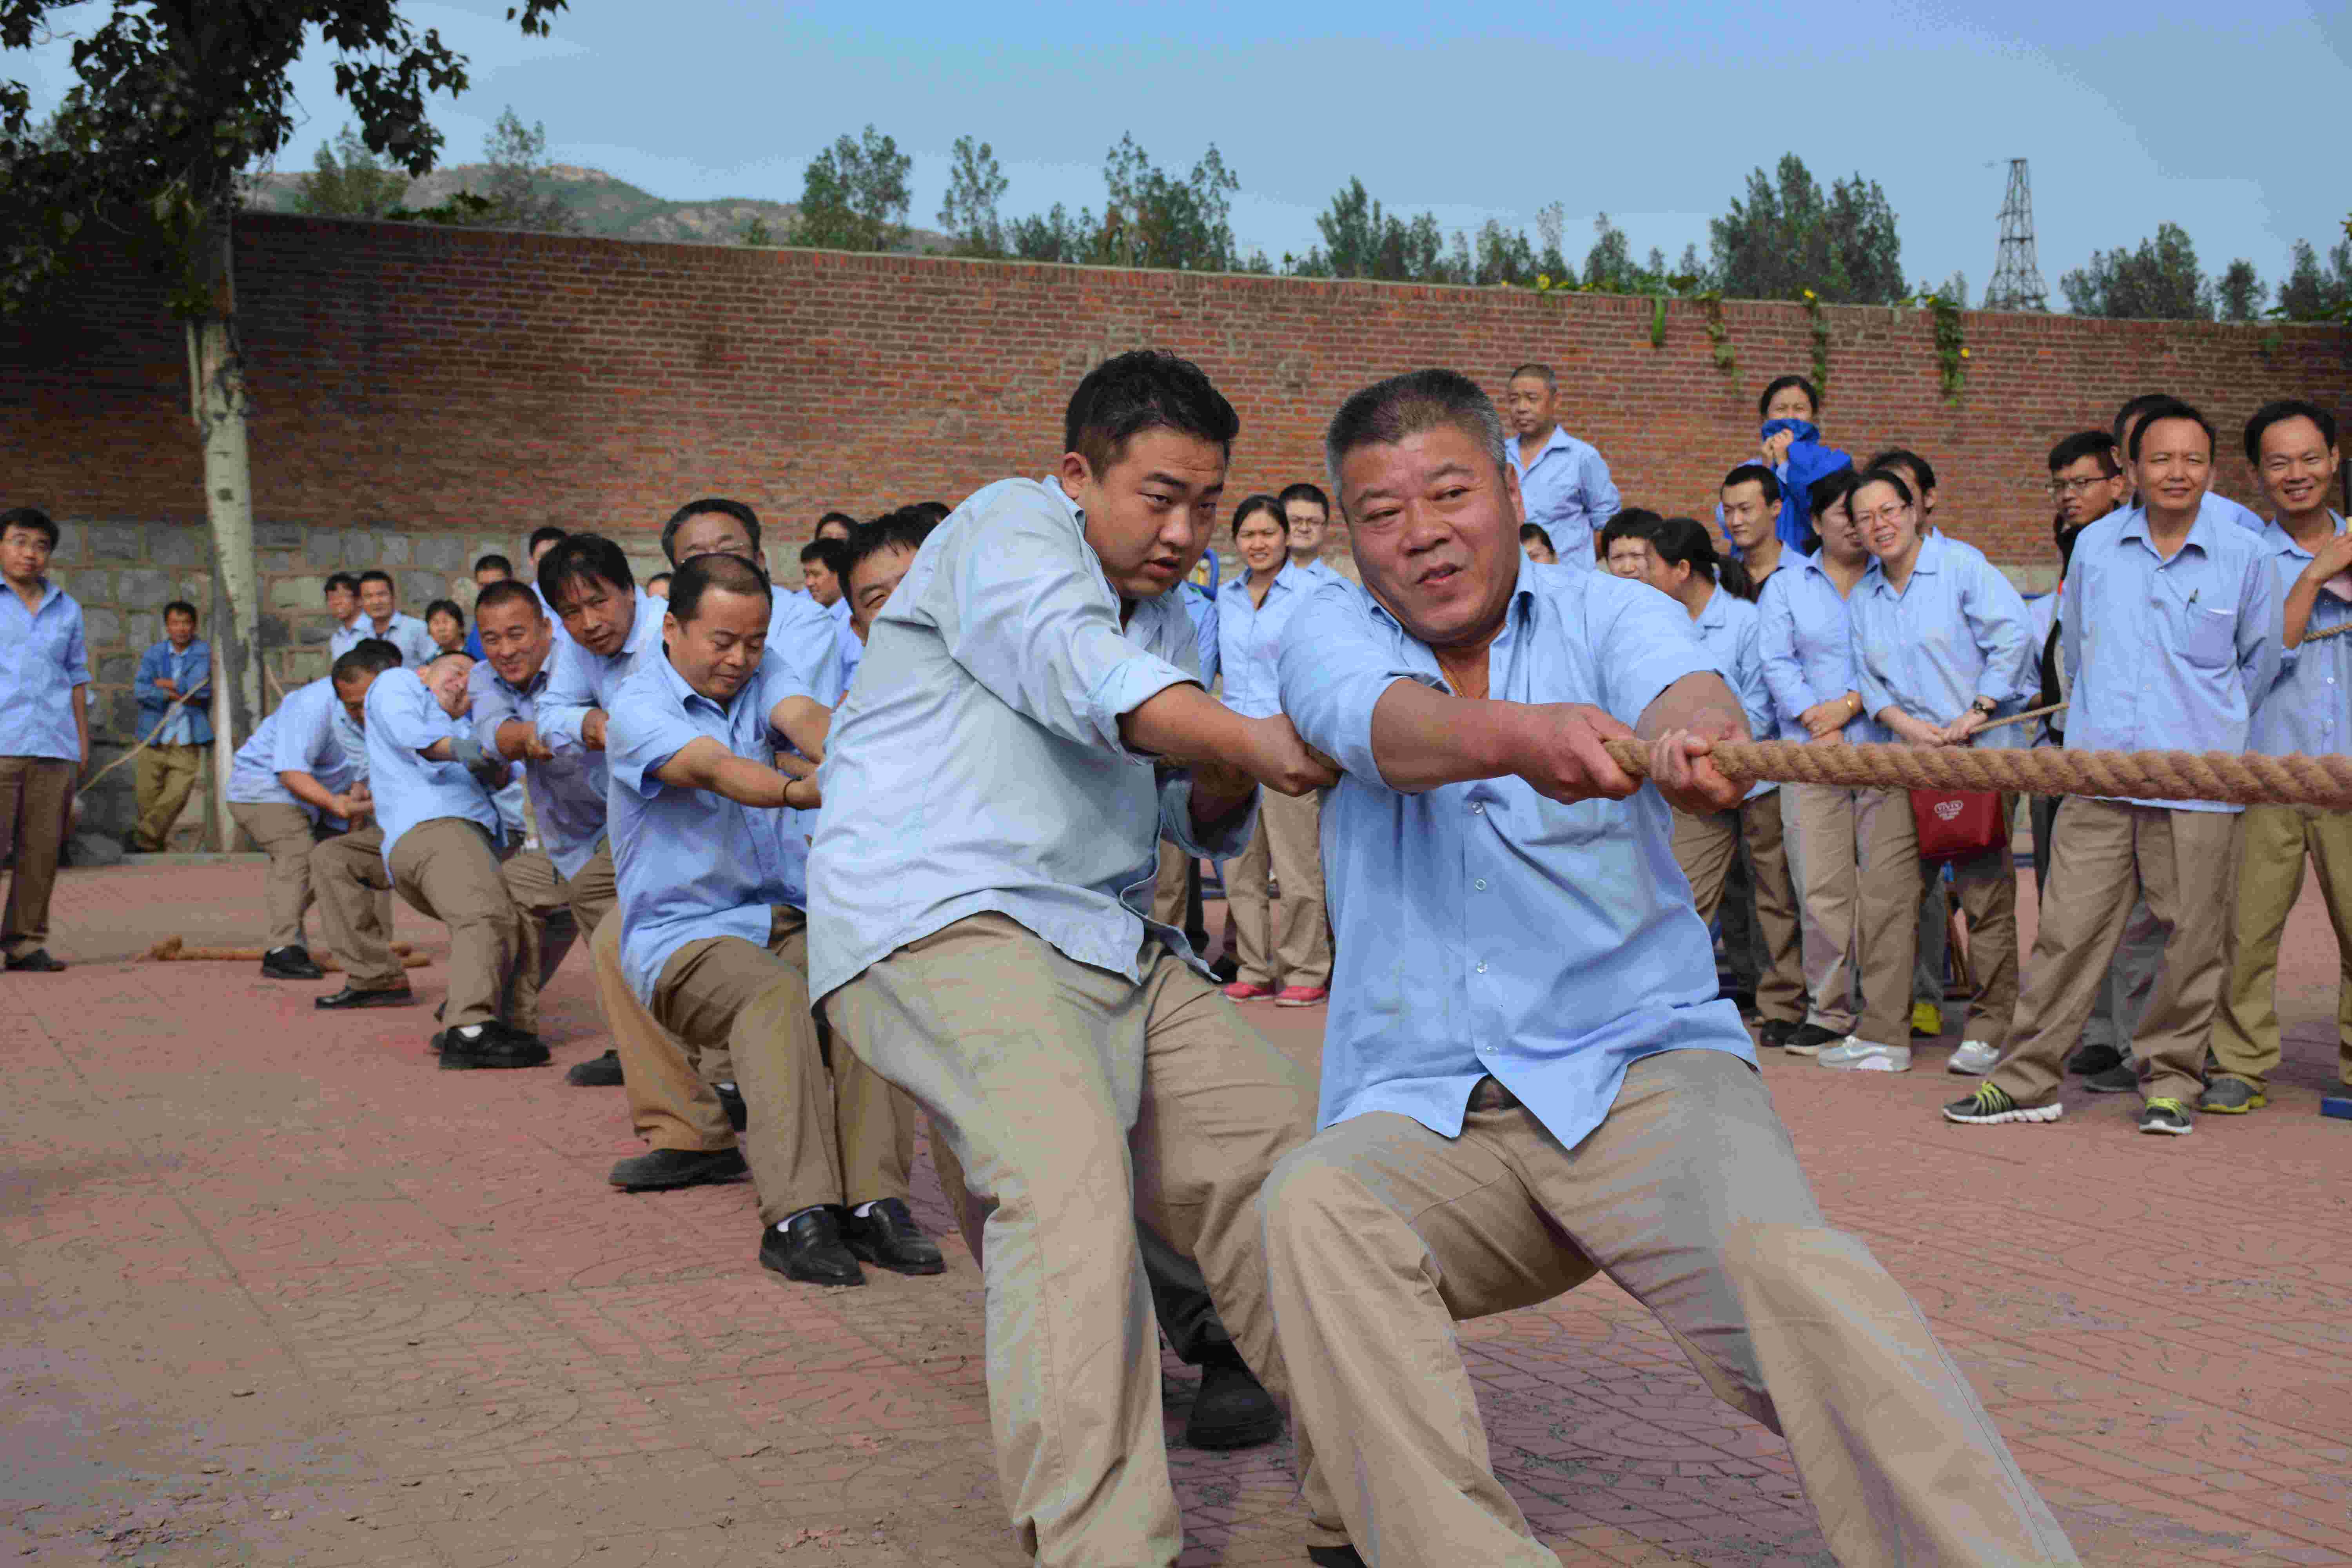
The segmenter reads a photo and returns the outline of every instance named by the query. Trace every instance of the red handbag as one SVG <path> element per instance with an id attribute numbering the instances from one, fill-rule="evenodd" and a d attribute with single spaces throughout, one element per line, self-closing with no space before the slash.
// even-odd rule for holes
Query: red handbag
<path id="1" fill-rule="evenodd" d="M 1922 862 L 1939 863 L 1972 855 L 2006 844 L 2011 834 L 2005 796 L 2000 792 L 1915 789 L 1909 794 Z"/>

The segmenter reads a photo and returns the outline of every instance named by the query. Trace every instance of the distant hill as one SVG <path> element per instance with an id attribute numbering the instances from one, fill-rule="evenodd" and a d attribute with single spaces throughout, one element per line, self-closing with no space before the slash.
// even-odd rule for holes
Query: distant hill
<path id="1" fill-rule="evenodd" d="M 597 169 L 552 164 L 538 189 L 559 199 L 573 216 L 576 232 L 591 236 L 659 242 L 738 244 L 756 219 L 781 241 L 798 216 L 793 204 L 746 197 L 678 201 L 661 198 Z M 488 165 L 460 164 L 435 170 L 411 182 L 403 204 L 419 210 L 442 204 L 460 191 L 488 191 Z M 247 205 L 265 211 L 292 212 L 302 173 L 272 173 L 254 181 Z M 914 228 L 907 250 L 940 252 L 952 247 L 948 235 Z"/>

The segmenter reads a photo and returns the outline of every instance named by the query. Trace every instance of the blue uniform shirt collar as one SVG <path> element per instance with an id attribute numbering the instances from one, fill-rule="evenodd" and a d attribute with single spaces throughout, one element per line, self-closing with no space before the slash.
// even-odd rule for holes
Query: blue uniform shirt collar
<path id="1" fill-rule="evenodd" d="M 1535 599 L 1537 585 L 1534 576 L 1535 563 L 1521 552 L 1516 552 L 1518 563 L 1513 592 L 1507 605 L 1504 626 L 1498 631 L 1498 637 L 1511 629 L 1514 621 L 1524 619 Z M 1419 646 L 1427 647 L 1366 588 L 1366 595 L 1375 615 Z"/>
<path id="2" fill-rule="evenodd" d="M 2290 556 L 2305 561 L 2315 560 L 2315 552 L 2302 548 L 2276 519 L 2267 521 L 2259 536 L 2271 554 Z M 2330 510 L 2331 533 L 2342 535 L 2347 526 L 2345 518 Z"/>
<path id="3" fill-rule="evenodd" d="M 743 700 L 746 693 L 760 683 L 756 673 L 724 704 L 702 694 L 687 682 L 669 659 L 665 647 L 651 656 L 664 687 L 684 710 L 691 710 L 698 708 L 731 721 L 735 714 L 736 706 Z"/>
<path id="4" fill-rule="evenodd" d="M 2194 547 L 2201 556 L 2210 558 L 2213 554 L 2211 531 L 2216 526 L 2207 515 L 2206 498 L 2200 498 L 2198 511 L 2184 539 L 2182 552 Z M 2149 534 L 2145 507 L 2134 507 L 2125 513 L 2118 534 L 2118 542 L 2139 541 L 2153 552 L 2155 547 Z"/>

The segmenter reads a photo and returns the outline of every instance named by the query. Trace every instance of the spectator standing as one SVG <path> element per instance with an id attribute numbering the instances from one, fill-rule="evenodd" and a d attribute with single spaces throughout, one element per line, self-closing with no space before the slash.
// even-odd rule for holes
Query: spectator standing
<path id="1" fill-rule="evenodd" d="M 197 637 L 198 616 L 193 604 L 175 600 L 163 608 L 164 638 L 143 652 L 133 685 L 142 742 L 135 765 L 138 819 L 126 842 L 131 849 L 157 853 L 167 847 L 171 832 L 200 778 L 213 737 L 208 717 L 210 666 L 209 646 Z"/>
<path id="2" fill-rule="evenodd" d="M 846 544 L 853 536 L 856 524 L 856 519 L 842 511 L 828 511 L 820 518 L 813 536 L 815 541 L 834 541 Z"/>
<path id="3" fill-rule="evenodd" d="M 843 668 L 843 685 L 845 691 L 863 657 L 864 642 L 850 630 L 851 608 L 846 597 L 846 575 L 851 548 L 846 540 L 827 536 L 811 542 L 800 550 L 800 563 L 805 595 L 826 611 L 835 628 L 835 641 Z"/>
<path id="4" fill-rule="evenodd" d="M 2352 749 L 2352 634 L 2312 642 L 2310 636 L 2352 623 L 2352 532 L 2326 501 L 2340 464 L 2336 420 L 2326 409 L 2305 401 L 2266 404 L 2246 425 L 2244 448 L 2275 510 L 2260 539 L 2284 600 L 2284 669 L 2256 706 L 2249 731 L 2249 749 L 2269 755 L 2341 753 Z M 2282 1058 L 2275 994 L 2278 950 L 2285 922 L 2302 889 L 2306 858 L 2318 873 L 2339 951 L 2338 1068 L 2340 1080 L 2352 1086 L 2352 813 L 2292 805 L 2248 805 L 2242 818 L 2235 910 L 2225 948 L 2228 971 L 2210 1045 L 2215 1076 L 2198 1101 L 2199 1110 L 2241 1115 L 2264 1106 L 2269 1078 Z"/>
<path id="5" fill-rule="evenodd" d="M 1317 485 L 1301 481 L 1285 488 L 1277 497 L 1287 534 L 1288 552 L 1291 563 L 1316 580 L 1339 580 L 1340 575 L 1323 560 L 1322 551 L 1329 521 L 1330 503 L 1327 494 Z"/>
<path id="6" fill-rule="evenodd" d="M 436 599 L 427 605 L 425 619 L 427 633 L 437 653 L 461 652 L 471 658 L 478 657 L 469 650 L 470 639 L 464 609 L 452 599 Z"/>
<path id="7" fill-rule="evenodd" d="M 2152 989 L 2162 943 L 2144 899 L 2135 904 L 2077 1047 L 2067 1061 L 2068 1071 L 2086 1076 L 2085 1087 L 2095 1092 L 2137 1090 L 2137 1073 L 2128 1066 L 2130 1035 Z M 2061 584 L 2071 568 L 2074 547 L 2083 529 L 2127 503 L 2132 486 L 2109 432 L 2090 429 L 2056 443 L 2049 457 L 2055 515 L 2053 531 L 2061 561 Z M 2040 689 L 2035 706 L 2046 707 L 2065 701 L 2070 691 L 2063 669 L 2058 608 L 2063 595 L 2055 592 L 2029 605 L 2037 638 Z M 2049 896 L 2052 830 L 2063 796 L 2036 796 L 2029 807 L 2039 902 Z M 2063 710 L 2042 720 L 2043 735 L 2049 744 L 2063 746 L 2066 715 Z"/>
<path id="8" fill-rule="evenodd" d="M 647 579 L 644 586 L 648 597 L 660 599 L 666 602 L 669 595 L 669 587 L 673 575 L 671 572 L 664 571 L 654 574 Z"/>
<path id="9" fill-rule="evenodd" d="M 2090 525 L 2077 541 L 2059 613 L 2072 695 L 2067 732 L 2073 744 L 2090 750 L 2245 751 L 2252 710 L 2279 674 L 2283 590 L 2259 538 L 2204 507 L 2213 447 L 2213 429 L 2196 409 L 2176 401 L 2148 408 L 2126 449 L 2142 506 Z M 1944 1107 L 1947 1120 L 1966 1123 L 2057 1121 L 2063 1057 L 2079 1034 L 2135 900 L 2144 897 L 2164 936 L 2164 952 L 2148 1010 L 2131 1035 L 2144 1102 L 2141 1132 L 2186 1135 L 2223 982 L 2224 925 L 2212 908 L 2230 909 L 2236 806 L 2206 802 L 2072 797 L 2066 800 L 2056 817 L 2051 897 L 2043 905 L 2015 1041 L 1976 1095 Z"/>
<path id="10" fill-rule="evenodd" d="M 1784 829 L 1777 784 L 1759 780 L 1735 806 L 1700 816 L 1675 811 L 1671 846 L 1701 920 L 1713 924 L 1725 904 L 1729 872 L 1736 862 L 1744 862 L 1755 890 L 1758 928 L 1764 951 L 1752 984 L 1761 1038 L 1769 1047 L 1785 1047 L 1807 1016 L 1798 913 L 1786 856 Z M 1688 616 L 1692 628 L 1740 703 L 1751 735 L 1771 735 L 1771 700 L 1763 674 L 1753 584 L 1741 563 L 1718 558 L 1707 531 L 1694 519 L 1674 518 L 1644 526 L 1649 550 L 1642 580 L 1675 601 Z M 1736 959 L 1747 943 L 1727 931 L 1727 947 Z"/>
<path id="11" fill-rule="evenodd" d="M 511 580 L 514 574 L 511 561 L 502 554 L 489 553 L 478 558 L 471 570 L 478 605 L 481 593 L 496 583 Z M 487 657 L 478 628 L 468 628 L 462 649 L 478 662 Z"/>
<path id="12" fill-rule="evenodd" d="M 46 574 L 59 535 L 56 523 L 39 509 L 24 507 L 0 512 L 0 576 L 8 591 L 0 596 L 0 861 L 13 852 L 15 864 L 5 910 L 0 911 L 0 948 L 8 972 L 55 972 L 67 967 L 46 950 L 54 881 L 68 825 L 76 779 L 88 764 L 89 750 L 86 687 L 90 680 L 81 607 Z"/>
<path id="13" fill-rule="evenodd" d="M 1885 734 L 1865 712 L 1853 653 L 1850 602 L 1871 563 L 1851 510 L 1853 475 L 1842 470 L 1813 485 L 1808 504 L 1820 549 L 1777 572 L 1759 597 L 1759 653 L 1781 741 L 1856 744 L 1882 742 Z M 1860 887 L 1859 820 L 1867 792 L 1836 785 L 1783 784 L 1794 802 L 1800 851 L 1790 857 L 1798 868 L 1802 965 L 1810 1007 L 1803 1024 L 1784 1043 L 1790 1054 L 1813 1055 L 1853 1033 Z"/>
<path id="14" fill-rule="evenodd" d="M 1930 747 L 1967 744 L 2002 708 L 2015 706 L 2031 689 L 2031 643 L 2022 600 L 2005 578 L 1979 554 L 1939 536 L 1923 537 L 1920 510 L 1903 474 L 1874 468 L 1858 478 L 1851 504 L 1874 563 L 1848 602 L 1864 710 L 1900 742 Z M 1864 1015 L 1856 1035 L 1819 1053 L 1821 1065 L 1848 1070 L 1902 1071 L 1910 1066 L 1904 1005 L 1914 967 L 1923 864 L 1909 796 L 1896 791 L 1868 793 L 1860 806 Z M 1979 986 L 1950 1071 L 1982 1073 L 1993 1064 L 2007 1040 L 2016 1001 L 2018 959 L 2014 873 L 2007 840 L 1950 861 L 1956 892 L 1968 916 Z M 2014 743 L 2014 730 L 1999 732 L 1999 743 Z"/>
<path id="15" fill-rule="evenodd" d="M 405 668 L 422 668 L 441 652 L 423 622 L 398 610 L 395 586 L 388 572 L 373 568 L 359 574 L 358 589 L 362 616 L 352 630 L 351 642 L 370 637 L 391 642 L 401 651 Z M 338 654 L 348 650 L 348 646 L 333 649 Z"/>
<path id="16" fill-rule="evenodd" d="M 1531 561 L 1538 564 L 1549 565 L 1558 563 L 1558 555 L 1549 536 L 1541 526 L 1532 523 L 1523 523 L 1518 531 L 1523 553 Z"/>
<path id="17" fill-rule="evenodd" d="M 358 576 L 346 572 L 336 572 L 326 578 L 323 586 L 324 605 L 334 625 L 330 636 L 329 651 L 331 658 L 338 658 L 352 648 L 365 635 L 360 630 L 361 612 Z"/>
<path id="18" fill-rule="evenodd" d="M 1272 999 L 1277 1006 L 1308 1006 L 1328 1001 L 1332 957 L 1324 904 L 1318 797 L 1313 794 L 1294 797 L 1266 793 L 1260 796 L 1257 822 L 1245 849 L 1225 868 L 1226 907 L 1236 931 L 1238 971 L 1223 993 L 1237 1003 Z M 1226 705 L 1254 720 L 1279 716 L 1279 661 L 1286 627 L 1320 582 L 1290 554 L 1286 510 L 1273 496 L 1248 496 L 1234 510 L 1232 534 L 1246 571 L 1221 588 L 1216 605 L 1215 630 Z M 1278 917 L 1269 897 L 1269 873 L 1280 890 Z"/>
<path id="19" fill-rule="evenodd" d="M 1593 447 L 1568 434 L 1559 424 L 1556 376 L 1549 365 L 1530 363 L 1515 369 L 1509 380 L 1506 402 L 1515 437 L 1507 442 L 1507 452 L 1518 482 L 1526 521 L 1543 527 L 1562 562 L 1583 570 L 1593 570 L 1595 535 L 1620 510 L 1620 498 L 1604 460 Z"/>

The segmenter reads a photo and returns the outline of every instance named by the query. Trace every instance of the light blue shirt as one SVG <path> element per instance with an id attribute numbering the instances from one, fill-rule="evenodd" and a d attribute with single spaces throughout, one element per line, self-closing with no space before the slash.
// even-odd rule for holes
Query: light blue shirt
<path id="1" fill-rule="evenodd" d="M 294 805 L 312 819 L 341 828 L 344 824 L 294 796 L 280 781 L 279 774 L 290 772 L 308 773 L 331 794 L 348 793 L 359 776 L 341 737 L 346 717 L 331 678 L 320 678 L 289 692 L 234 755 L 226 788 L 226 800 L 236 804 L 276 804 Z"/>
<path id="2" fill-rule="evenodd" d="M 210 660 L 208 643 L 194 637 L 184 650 L 174 649 L 168 639 L 151 645 L 142 655 L 133 685 L 141 736 L 156 745 L 208 744 L 214 739 L 208 719 Z M 159 679 L 173 679 L 178 693 L 165 692 L 154 683 Z M 172 707 L 180 692 L 194 694 L 175 710 Z"/>
<path id="3" fill-rule="evenodd" d="M 414 670 L 404 668 L 384 671 L 370 685 L 363 706 L 370 782 L 377 822 L 383 835 L 383 854 L 387 869 L 399 838 L 420 823 L 445 818 L 467 820 L 481 826 L 495 845 L 504 842 L 502 820 L 490 794 L 460 763 L 427 761 L 420 752 L 441 740 L 455 740 L 463 731 L 463 722 L 449 716 Z"/>
<path id="4" fill-rule="evenodd" d="M 1759 645 L 1759 616 L 1756 605 L 1717 586 L 1693 622 L 1693 629 L 1739 700 L 1752 737 L 1765 739 L 1771 735 L 1772 701 L 1765 681 Z M 1752 800 L 1779 787 L 1769 781 L 1757 781 L 1742 799 Z"/>
<path id="5" fill-rule="evenodd" d="M 863 647 L 848 630 L 846 621 L 803 593 L 793 595 L 773 592 L 765 650 L 782 656 L 787 667 L 819 700 L 830 706 L 837 702 L 846 688 L 848 674 L 843 656 L 847 646 L 857 646 L 862 662 Z"/>
<path id="6" fill-rule="evenodd" d="M 1949 724 L 1981 696 L 1994 700 L 1997 710 L 2015 709 L 2037 692 L 2036 655 L 2022 599 L 2008 580 L 1979 553 L 1939 534 L 1924 539 L 1910 574 L 1898 591 L 1874 559 L 1848 602 L 1859 683 L 1866 712 L 1874 716 L 1891 707 L 1931 725 Z M 2022 725 L 1990 731 L 1976 743 L 1989 747 L 2018 746 L 2026 742 Z"/>
<path id="7" fill-rule="evenodd" d="M 38 605 L 29 613 L 12 586 L 0 585 L 0 756 L 48 758 L 79 763 L 82 746 L 73 713 L 73 689 L 90 681 L 81 607 L 74 598 L 53 583 L 45 581 Z"/>
<path id="8" fill-rule="evenodd" d="M 1220 619 L 1217 597 L 1189 580 L 1172 591 L 1181 597 L 1193 629 L 1201 684 L 1205 688 L 1214 685 L 1221 671 Z"/>
<path id="9" fill-rule="evenodd" d="M 341 627 L 330 637 L 330 656 L 339 658 L 362 640 L 375 638 L 391 642 L 400 650 L 404 668 L 416 668 L 427 664 L 441 652 L 423 621 L 395 610 L 390 620 L 388 629 L 378 632 L 372 618 L 363 613 L 348 627 Z"/>
<path id="10" fill-rule="evenodd" d="M 845 625 L 840 628 L 836 640 L 837 654 L 842 672 L 842 684 L 845 691 L 863 661 L 864 645 L 850 626 Z"/>
<path id="11" fill-rule="evenodd" d="M 2284 594 L 2261 536 L 2230 524 L 2208 496 L 2181 546 L 2168 562 L 2150 542 L 2145 513 L 2137 509 L 2109 515 L 2087 526 L 2076 539 L 2059 611 L 2062 656 L 2070 679 L 2066 744 L 2075 750 L 2246 751 L 2253 707 L 2276 681 L 2280 668 Z M 2134 800 L 2135 804 L 2232 814 L 2243 808 L 2225 803 Z"/>
<path id="12" fill-rule="evenodd" d="M 1447 690 L 1435 656 L 1354 584 L 1320 584 L 1296 618 L 1281 660 L 1282 706 L 1309 743 L 1339 761 L 1346 774 L 1322 803 L 1321 845 L 1337 957 L 1322 1062 L 1320 1126 L 1380 1110 L 1407 1116 L 1445 1137 L 1458 1136 L 1471 1090 L 1489 1074 L 1516 1094 L 1565 1147 L 1573 1148 L 1605 1119 L 1631 1062 L 1670 1049 L 1700 1048 L 1756 1059 L 1735 1005 L 1717 999 L 1710 939 L 1671 849 L 1672 809 L 1647 785 L 1627 801 L 1553 802 L 1514 776 L 1403 794 L 1387 787 L 1372 751 L 1372 710 L 1391 682 L 1402 679 Z M 1590 703 L 1633 725 L 1666 687 L 1715 665 L 1679 604 L 1638 582 L 1522 562 L 1505 626 L 1489 649 L 1489 686 L 1495 699 L 1524 703 Z"/>
<path id="13" fill-rule="evenodd" d="M 611 699 L 648 650 L 660 658 L 666 604 L 638 590 L 635 592 L 632 626 L 619 652 L 604 657 L 570 639 L 560 643 L 550 656 L 548 682 L 538 699 L 538 731 L 544 744 L 560 756 L 589 751 L 583 739 L 582 723 L 590 709 L 610 711 Z"/>
<path id="14" fill-rule="evenodd" d="M 1599 531 L 1621 510 L 1621 500 L 1606 463 L 1596 448 L 1556 426 L 1532 461 L 1523 461 L 1517 435 L 1507 437 L 1504 447 L 1519 480 L 1527 521 L 1543 528 L 1551 540 L 1560 564 L 1585 570 L 1594 569 L 1593 542 Z"/>
<path id="15" fill-rule="evenodd" d="M 1263 604 L 1253 603 L 1246 570 L 1220 588 L 1215 609 L 1215 632 L 1224 685 L 1223 697 L 1226 704 L 1245 716 L 1268 719 L 1280 713 L 1279 658 L 1285 629 L 1299 607 L 1324 579 L 1286 562 L 1268 586 Z"/>
<path id="16" fill-rule="evenodd" d="M 739 756 L 773 767 L 777 746 L 768 721 L 776 704 L 793 695 L 824 700 L 794 675 L 784 657 L 771 647 L 753 676 L 725 706 L 696 692 L 658 652 L 620 686 L 608 710 L 611 823 L 622 926 L 620 963 L 638 998 L 650 1005 L 663 969 L 681 945 L 703 939 L 734 937 L 765 947 L 774 905 L 805 908 L 807 846 L 803 812 L 748 807 L 712 792 L 670 787 L 656 776 L 659 769 L 698 738 L 708 736 Z"/>
<path id="17" fill-rule="evenodd" d="M 1190 855 L 1221 860 L 1240 855 L 1255 825 L 1255 802 L 1200 834 L 1191 821 L 1191 776 L 1125 746 L 1118 721 L 1161 690 L 1197 679 L 1196 632 L 1176 593 L 1134 602 L 1122 626 L 1120 601 L 1083 535 L 1084 517 L 1055 480 L 1003 479 L 969 497 L 927 540 L 871 630 L 865 679 L 836 712 L 821 775 L 825 802 L 811 859 L 811 995 L 820 998 L 902 945 L 981 911 L 1001 911 L 1077 962 L 1141 981 L 1139 955 L 1146 931 L 1199 967 L 1181 931 L 1148 921 L 1162 833 Z"/>
<path id="18" fill-rule="evenodd" d="M 604 753 L 578 750 L 549 760 L 523 760 L 522 789 L 531 803 L 541 845 L 562 877 L 572 878 L 593 858 L 606 831 L 607 766 Z M 499 725 L 517 721 L 535 724 L 539 700 L 545 689 L 554 655 L 551 647 L 548 659 L 521 689 L 508 683 L 487 660 L 478 662 L 469 674 L 470 720 L 476 738 L 486 752 L 503 757 L 496 738 Z M 511 832 L 517 826 L 516 818 L 502 804 L 501 815 Z"/>
<path id="19" fill-rule="evenodd" d="M 1811 738 L 1799 715 L 1810 708 L 1859 690 L 1853 656 L 1849 603 L 1820 559 L 1790 550 L 1759 592 L 1758 643 L 1764 680 L 1771 697 L 1780 739 L 1802 742 Z M 1844 743 L 1870 743 L 1887 740 L 1886 732 L 1864 713 L 1846 721 L 1840 733 Z"/>
<path id="20" fill-rule="evenodd" d="M 2283 654 L 2280 677 L 2258 702 L 2250 726 L 2248 749 L 2269 755 L 2344 753 L 2352 710 L 2352 632 L 2318 642 L 2308 641 Z M 2274 521 L 2267 523 L 2261 537 L 2278 581 L 2282 607 L 2282 637 L 2284 597 L 2314 558 Z M 2352 622 L 2352 605 L 2323 586 L 2316 595 L 2305 636 Z M 2331 513 L 2335 533 L 2345 532 L 2346 520 Z"/>

